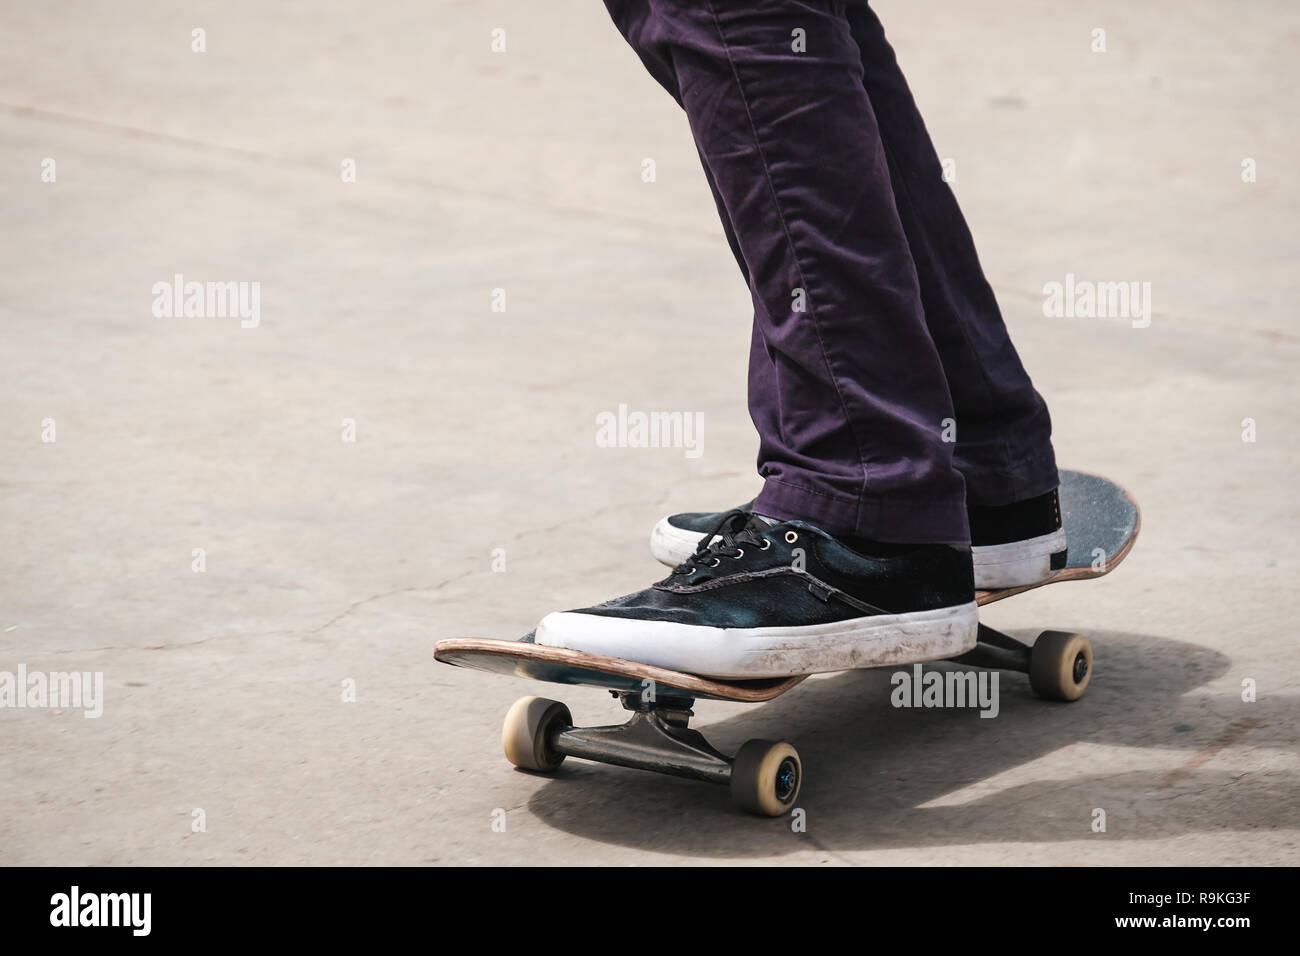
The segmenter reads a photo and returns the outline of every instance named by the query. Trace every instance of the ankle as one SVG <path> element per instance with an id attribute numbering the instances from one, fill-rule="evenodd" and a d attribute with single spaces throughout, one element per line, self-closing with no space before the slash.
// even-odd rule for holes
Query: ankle
<path id="1" fill-rule="evenodd" d="M 1043 494 L 1017 502 L 998 506 L 968 505 L 967 509 L 972 542 L 976 544 L 995 544 L 1026 539 L 1052 533 L 1061 527 L 1061 520 L 1058 488 Z"/>

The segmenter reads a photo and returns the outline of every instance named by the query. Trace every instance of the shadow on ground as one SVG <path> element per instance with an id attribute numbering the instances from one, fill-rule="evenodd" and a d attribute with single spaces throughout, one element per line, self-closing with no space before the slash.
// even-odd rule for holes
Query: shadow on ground
<path id="1" fill-rule="evenodd" d="M 734 810 L 723 787 L 571 759 L 531 797 L 530 811 L 556 829 L 603 842 L 665 852 L 731 857 L 803 851 L 813 846 L 828 852 L 988 843 L 1147 839 L 1205 831 L 1280 829 L 1300 827 L 1295 774 L 1228 772 L 1203 766 L 1228 745 L 1266 745 L 1298 720 L 1294 697 L 1243 703 L 1237 695 L 1186 695 L 1228 671 L 1229 659 L 1204 647 L 1151 636 L 1112 632 L 1093 635 L 1098 667 L 1087 695 L 1073 704 L 1044 702 L 1033 696 L 1023 675 L 1000 674 L 1000 714 L 984 720 L 974 711 L 894 709 L 889 702 L 891 669 L 851 672 L 806 683 L 775 701 L 738 710 L 735 716 L 703 727 L 711 742 L 728 753 L 749 737 L 785 738 L 799 746 L 807 781 L 798 803 L 806 813 L 807 833 L 793 833 L 788 819 L 762 820 Z M 1031 783 L 1018 779 L 1017 769 L 1052 754 L 1050 766 L 1033 769 Z M 1106 833 L 1092 833 L 1094 807 L 1106 811 Z M 1135 754 L 1102 748 L 1135 748 Z"/>

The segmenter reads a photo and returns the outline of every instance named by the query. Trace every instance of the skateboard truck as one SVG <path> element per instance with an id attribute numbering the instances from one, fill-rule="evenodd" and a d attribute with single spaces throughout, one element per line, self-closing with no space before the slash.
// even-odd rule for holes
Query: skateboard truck
<path id="1" fill-rule="evenodd" d="M 574 727 L 567 705 L 538 697 L 523 697 L 512 707 L 505 720 L 502 738 L 507 758 L 519 768 L 546 773 L 553 772 L 567 756 L 729 786 L 734 801 L 748 811 L 773 817 L 792 809 L 802 782 L 802 768 L 797 752 L 789 743 L 764 740 L 748 740 L 733 759 L 712 747 L 701 733 L 688 727 L 694 700 L 688 697 L 648 698 L 640 691 L 612 692 L 632 714 L 626 723 L 586 728 Z"/>
<path id="2" fill-rule="evenodd" d="M 1091 678 L 1093 660 L 1090 642 L 1081 635 L 1058 631 L 1043 631 L 1032 647 L 981 623 L 978 627 L 977 642 L 974 648 L 962 655 L 951 659 L 952 663 L 991 669 L 1024 673 L 1029 676 L 1031 688 L 1039 697 L 1050 700 L 1073 701 L 1081 697 Z"/>
<path id="3" fill-rule="evenodd" d="M 632 714 L 626 723 L 586 728 L 575 727 L 568 707 L 560 702 L 533 696 L 518 699 L 506 717 L 502 733 L 503 747 L 510 762 L 524 770 L 553 773 L 567 756 L 729 786 L 734 801 L 743 808 L 758 815 L 777 816 L 792 810 L 802 783 L 802 766 L 797 751 L 789 743 L 766 740 L 748 740 L 733 759 L 716 750 L 700 732 L 688 728 L 695 698 L 682 695 L 649 696 L 643 691 L 609 691 Z M 1092 653 L 1088 640 L 1080 635 L 1054 631 L 1043 632 L 1032 647 L 980 623 L 975 647 L 951 662 L 971 666 L 1026 673 L 1036 694 L 1047 699 L 1068 701 L 1080 698 L 1091 677 Z"/>
<path id="4" fill-rule="evenodd" d="M 644 701 L 640 694 L 612 692 L 632 714 L 626 723 L 601 727 L 560 729 L 549 743 L 557 753 L 638 769 L 648 770 L 710 782 L 728 784 L 731 774 L 731 760 L 712 747 L 700 732 L 688 728 L 693 699 L 678 699 L 656 703 Z"/>

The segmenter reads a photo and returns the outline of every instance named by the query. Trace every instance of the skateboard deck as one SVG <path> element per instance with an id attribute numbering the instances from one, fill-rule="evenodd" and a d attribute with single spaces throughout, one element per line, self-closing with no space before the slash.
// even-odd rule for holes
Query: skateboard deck
<path id="1" fill-rule="evenodd" d="M 804 681 L 804 675 L 756 680 L 724 680 L 679 672 L 622 659 L 534 644 L 532 632 L 518 640 L 459 638 L 436 642 L 434 658 L 448 664 L 562 684 L 596 686 L 620 693 L 642 691 L 650 680 L 659 687 L 686 692 L 686 697 L 760 703 L 778 697 Z M 1060 501 L 1068 548 L 1065 566 L 1037 584 L 975 593 L 978 605 L 987 605 L 1049 584 L 1104 576 L 1125 559 L 1140 531 L 1140 511 L 1134 498 L 1120 486 L 1103 477 L 1080 472 L 1061 471 Z"/>

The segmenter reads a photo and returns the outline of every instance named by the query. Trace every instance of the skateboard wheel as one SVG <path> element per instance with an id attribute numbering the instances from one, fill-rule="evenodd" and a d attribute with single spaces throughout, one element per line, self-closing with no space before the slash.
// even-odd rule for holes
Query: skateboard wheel
<path id="1" fill-rule="evenodd" d="M 1093 667 L 1093 656 L 1090 642 L 1082 635 L 1056 631 L 1048 631 L 1041 633 L 1032 648 L 1029 673 L 1031 688 L 1039 697 L 1050 700 L 1073 701 L 1082 696 L 1091 679 Z"/>
<path id="2" fill-rule="evenodd" d="M 502 728 L 502 743 L 506 758 L 516 767 L 537 772 L 547 773 L 555 771 L 564 760 L 564 755 L 553 751 L 549 740 L 557 730 L 572 727 L 571 714 L 566 705 L 560 702 L 534 696 L 525 696 L 516 701 L 507 714 Z"/>
<path id="3" fill-rule="evenodd" d="M 733 762 L 729 788 L 733 799 L 745 811 L 764 816 L 779 816 L 790 810 L 798 796 L 802 782 L 802 765 L 796 750 L 789 743 L 755 739 L 743 744 Z"/>

